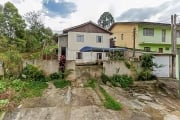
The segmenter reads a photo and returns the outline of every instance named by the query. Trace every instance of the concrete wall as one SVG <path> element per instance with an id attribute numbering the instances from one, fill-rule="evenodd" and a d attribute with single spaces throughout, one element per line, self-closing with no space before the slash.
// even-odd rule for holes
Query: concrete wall
<path id="1" fill-rule="evenodd" d="M 104 72 L 106 75 L 111 76 L 115 74 L 117 74 L 121 75 L 126 74 L 130 76 L 133 74 L 130 69 L 129 69 L 125 66 L 124 61 L 105 61 L 104 63 L 103 61 L 103 66 Z"/>
<path id="2" fill-rule="evenodd" d="M 73 59 L 72 61 L 68 60 L 67 62 L 66 60 L 66 70 L 70 70 L 71 69 L 72 70 L 71 73 L 67 78 L 69 80 L 75 80 L 76 79 L 75 66 L 75 61 Z"/>
<path id="3" fill-rule="evenodd" d="M 58 60 L 24 60 L 23 65 L 24 68 L 26 65 L 27 64 L 31 64 L 36 66 L 40 69 L 44 71 L 46 75 L 48 75 L 55 72 L 58 72 L 59 66 Z"/>

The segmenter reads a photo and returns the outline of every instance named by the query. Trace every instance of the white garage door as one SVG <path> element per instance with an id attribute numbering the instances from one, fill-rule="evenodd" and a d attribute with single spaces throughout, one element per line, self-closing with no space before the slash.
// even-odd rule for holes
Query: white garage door
<path id="1" fill-rule="evenodd" d="M 158 66 L 161 65 L 163 66 L 159 68 L 154 68 L 153 74 L 154 74 L 158 77 L 169 77 L 169 56 L 155 56 L 155 58 L 153 60 L 154 63 L 158 64 Z"/>

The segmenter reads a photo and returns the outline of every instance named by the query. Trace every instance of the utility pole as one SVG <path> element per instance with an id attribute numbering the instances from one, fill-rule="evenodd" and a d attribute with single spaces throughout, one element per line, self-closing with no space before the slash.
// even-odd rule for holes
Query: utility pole
<path id="1" fill-rule="evenodd" d="M 171 15 L 171 38 L 172 52 L 172 78 L 176 78 L 176 68 L 175 70 L 176 66 L 175 61 L 176 59 L 176 54 L 177 54 L 176 50 L 177 52 L 176 47 L 176 15 Z"/>
<path id="2" fill-rule="evenodd" d="M 177 34 L 176 29 L 177 31 L 177 25 L 176 20 L 177 22 L 176 18 L 177 20 L 177 15 L 176 14 L 172 15 L 171 16 L 171 36 L 172 50 L 172 55 L 173 53 L 172 60 L 172 65 L 173 63 L 172 67 L 173 65 L 172 70 L 173 75 L 174 79 L 176 76 L 175 72 L 176 73 L 175 67 L 177 64 L 178 62 L 178 74 L 179 78 L 178 83 L 179 84 L 178 87 L 178 98 L 180 98 L 180 55 L 179 50 L 177 53 L 177 44 L 176 46 L 177 42 Z M 178 55 L 178 61 L 176 61 L 176 55 Z"/>
<path id="3" fill-rule="evenodd" d="M 134 28 L 133 31 L 133 57 L 135 57 L 135 44 L 136 32 L 136 28 Z"/>

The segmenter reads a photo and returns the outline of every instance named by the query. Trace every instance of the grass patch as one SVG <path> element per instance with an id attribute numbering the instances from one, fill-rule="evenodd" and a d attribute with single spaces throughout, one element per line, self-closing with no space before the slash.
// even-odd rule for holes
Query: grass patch
<path id="1" fill-rule="evenodd" d="M 90 87 L 94 89 L 95 89 L 96 85 L 96 80 L 94 79 L 89 79 L 85 85 L 84 83 L 84 87 Z"/>
<path id="2" fill-rule="evenodd" d="M 44 82 L 36 81 L 27 81 L 29 82 L 24 82 L 23 88 L 21 88 L 18 92 L 17 90 L 14 97 L 13 98 L 13 102 L 14 100 L 17 104 L 18 103 L 24 98 L 30 98 L 35 97 L 42 96 L 44 89 L 46 89 L 48 86 L 48 84 Z M 16 89 L 18 90 L 17 87 Z"/>
<path id="3" fill-rule="evenodd" d="M 121 110 L 122 109 L 122 105 L 118 102 L 105 91 L 106 90 L 102 88 L 104 87 L 99 86 L 100 90 L 104 96 L 105 98 L 105 100 L 104 104 L 105 108 L 115 110 Z"/>
<path id="4" fill-rule="evenodd" d="M 36 81 L 23 81 L 19 79 L 16 79 L 12 80 L 0 80 L 0 97 L 3 99 L 0 102 L 0 111 L 6 111 L 6 110 L 8 106 L 7 104 L 9 104 L 13 103 L 14 105 L 18 105 L 22 99 L 27 98 L 35 97 L 40 96 L 42 96 L 43 91 L 48 87 L 48 84 L 44 82 Z M 7 101 L 8 99 L 8 102 L 9 103 L 5 104 Z M 4 106 L 5 105 L 7 106 Z"/>
<path id="5" fill-rule="evenodd" d="M 52 84 L 54 84 L 56 88 L 63 88 L 69 85 L 70 85 L 70 81 L 64 80 L 56 80 L 52 82 L 54 83 Z"/>

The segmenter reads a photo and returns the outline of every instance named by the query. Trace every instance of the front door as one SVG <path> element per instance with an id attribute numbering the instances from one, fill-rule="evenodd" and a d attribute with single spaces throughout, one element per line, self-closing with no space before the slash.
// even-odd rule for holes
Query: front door
<path id="1" fill-rule="evenodd" d="M 67 56 L 66 55 L 66 47 L 61 47 L 61 55 Z"/>

